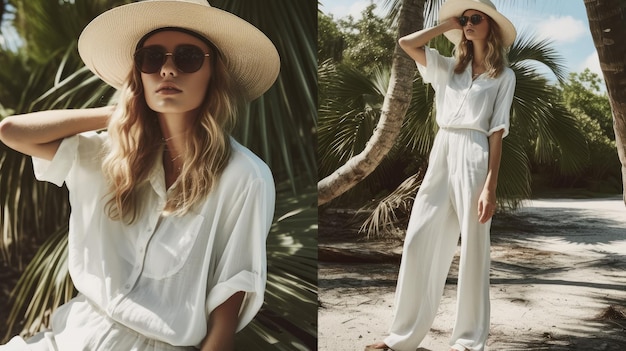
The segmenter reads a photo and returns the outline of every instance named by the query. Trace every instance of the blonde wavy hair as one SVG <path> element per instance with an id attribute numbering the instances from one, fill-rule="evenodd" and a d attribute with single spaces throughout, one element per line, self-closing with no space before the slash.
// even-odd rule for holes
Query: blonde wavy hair
<path id="1" fill-rule="evenodd" d="M 506 50 L 504 46 L 500 29 L 496 22 L 492 20 L 489 16 L 483 14 L 489 23 L 489 32 L 487 38 L 487 51 L 485 59 L 485 66 L 487 75 L 492 78 L 497 78 L 508 65 Z M 458 74 L 462 73 L 473 59 L 473 43 L 467 39 L 463 32 L 461 41 L 455 49 L 456 64 L 454 72 Z"/>
<path id="2" fill-rule="evenodd" d="M 132 223 L 140 215 L 138 209 L 139 202 L 138 193 L 142 185 L 147 185 L 148 176 L 154 165 L 162 155 L 164 141 L 158 121 L 156 113 L 149 108 L 145 100 L 141 74 L 135 66 L 121 91 L 118 106 L 111 118 L 108 126 L 109 140 L 109 150 L 103 161 L 102 167 L 104 175 L 110 186 L 110 198 L 106 204 L 105 210 L 111 219 Z M 185 214 L 196 204 L 207 196 L 220 177 L 228 162 L 231 153 L 230 136 L 241 102 L 241 92 L 227 70 L 226 65 L 219 52 L 213 45 L 209 45 L 212 50 L 211 60 L 212 72 L 207 91 L 195 122 L 186 141 L 186 153 L 182 155 L 183 164 L 177 185 L 168 197 L 164 212 L 171 215 L 181 216 Z"/>

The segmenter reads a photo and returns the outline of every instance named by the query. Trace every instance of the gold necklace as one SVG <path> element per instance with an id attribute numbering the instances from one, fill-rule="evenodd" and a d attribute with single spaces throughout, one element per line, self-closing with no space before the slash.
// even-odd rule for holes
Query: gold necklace
<path id="1" fill-rule="evenodd" d="M 184 136 L 190 133 L 189 131 L 184 131 L 184 132 L 173 135 L 167 138 L 163 137 L 161 137 L 162 142 L 165 143 L 176 138 L 181 137 L 179 136 Z"/>
<path id="2" fill-rule="evenodd" d="M 485 68 L 481 66 L 476 66 L 472 65 L 472 72 L 474 77 L 475 77 L 485 72 Z"/>

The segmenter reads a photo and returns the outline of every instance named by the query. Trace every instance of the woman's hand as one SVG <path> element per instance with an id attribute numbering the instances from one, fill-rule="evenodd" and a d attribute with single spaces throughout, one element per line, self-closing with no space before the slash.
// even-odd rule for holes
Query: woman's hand
<path id="1" fill-rule="evenodd" d="M 490 189 L 483 189 L 479 198 L 478 205 L 478 212 L 479 222 L 483 224 L 487 222 L 495 214 L 496 206 L 496 197 L 495 192 L 490 191 Z"/>
<path id="2" fill-rule="evenodd" d="M 448 30 L 456 29 L 463 30 L 463 28 L 460 23 L 459 17 L 450 17 L 442 22 L 443 25 L 445 23 L 448 27 L 449 28 Z"/>
<path id="3" fill-rule="evenodd" d="M 398 42 L 400 46 L 410 57 L 421 65 L 427 67 L 425 50 L 424 46 L 432 39 L 452 29 L 462 29 L 458 18 L 452 17 L 438 24 L 438 25 L 415 32 L 400 38 Z"/>
<path id="4" fill-rule="evenodd" d="M 484 224 L 494 215 L 496 208 L 496 192 L 498 179 L 499 169 L 501 161 L 502 145 L 502 138 L 504 131 L 503 129 L 493 133 L 489 137 L 489 152 L 488 171 L 485 183 L 482 191 L 479 197 L 478 204 L 478 214 L 479 222 Z"/>

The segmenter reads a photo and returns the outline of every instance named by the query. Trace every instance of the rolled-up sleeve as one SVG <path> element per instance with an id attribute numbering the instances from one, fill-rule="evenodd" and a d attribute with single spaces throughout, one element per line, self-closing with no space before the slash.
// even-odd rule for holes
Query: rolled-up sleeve
<path id="1" fill-rule="evenodd" d="M 240 195 L 234 208 L 229 209 L 230 214 L 235 214 L 231 228 L 223 228 L 223 235 L 229 235 L 225 250 L 221 253 L 212 279 L 210 279 L 206 305 L 207 311 L 207 316 L 217 307 L 238 291 L 245 291 L 245 297 L 240 310 L 237 331 L 239 331 L 251 321 L 263 304 L 267 273 L 266 240 L 272 222 L 275 200 L 274 181 L 262 178 L 252 181 Z"/>
<path id="2" fill-rule="evenodd" d="M 516 81 L 515 73 L 510 69 L 506 69 L 503 73 L 502 82 L 499 87 L 495 102 L 494 111 L 489 125 L 488 136 L 499 130 L 504 130 L 503 138 L 509 134 L 510 118 L 510 113 L 515 91 Z"/>
<path id="3" fill-rule="evenodd" d="M 417 67 L 422 77 L 424 83 L 431 83 L 436 92 L 440 86 L 446 85 L 450 77 L 450 73 L 454 66 L 454 59 L 449 57 L 442 56 L 436 49 L 425 47 L 426 61 L 426 66 L 421 65 L 420 63 L 416 62 Z"/>
<path id="4" fill-rule="evenodd" d="M 48 160 L 34 157 L 32 159 L 35 177 L 41 181 L 47 181 L 61 187 L 65 181 L 73 165 L 78 149 L 79 140 L 77 135 L 63 139 L 52 160 Z"/>
<path id="5" fill-rule="evenodd" d="M 50 182 L 60 187 L 65 183 L 69 186 L 70 180 L 76 172 L 76 165 L 80 163 L 83 167 L 87 165 L 93 168 L 100 169 L 100 162 L 103 150 L 107 137 L 107 133 L 87 132 L 64 138 L 51 161 L 34 157 L 32 159 L 35 176 L 37 180 Z M 76 179 L 79 181 L 87 181 L 87 179 Z"/>

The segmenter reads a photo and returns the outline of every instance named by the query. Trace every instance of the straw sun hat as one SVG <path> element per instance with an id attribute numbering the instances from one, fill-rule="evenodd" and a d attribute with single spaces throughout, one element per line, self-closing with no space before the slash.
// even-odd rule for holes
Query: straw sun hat
<path id="1" fill-rule="evenodd" d="M 510 47 L 514 41 L 516 36 L 516 31 L 514 25 L 504 16 L 498 12 L 494 4 L 489 0 L 447 0 L 440 9 L 439 14 L 439 22 L 452 17 L 461 17 L 465 11 L 470 9 L 479 11 L 490 17 L 500 28 L 501 33 L 504 46 L 506 48 Z M 456 45 L 461 41 L 462 35 L 462 31 L 458 29 L 454 29 L 443 34 Z"/>
<path id="2" fill-rule="evenodd" d="M 98 16 L 85 27 L 78 40 L 78 51 L 86 66 L 105 82 L 117 89 L 121 88 L 133 66 L 133 55 L 140 39 L 154 30 L 166 27 L 177 27 L 192 31 L 207 39 L 217 47 L 224 58 L 229 71 L 245 93 L 248 100 L 253 100 L 267 91 L 277 78 L 280 66 L 280 60 L 275 46 L 261 31 L 246 21 L 228 12 L 210 6 L 206 0 L 145 0 L 113 8 Z"/>

